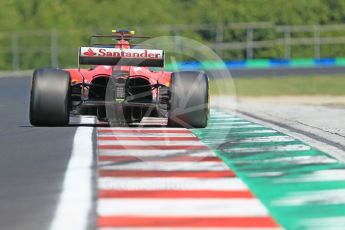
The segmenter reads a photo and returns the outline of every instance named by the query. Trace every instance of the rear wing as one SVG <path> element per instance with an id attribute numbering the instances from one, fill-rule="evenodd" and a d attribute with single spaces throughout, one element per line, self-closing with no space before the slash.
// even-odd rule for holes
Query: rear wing
<path id="1" fill-rule="evenodd" d="M 158 67 L 164 67 L 164 50 L 142 49 L 124 49 L 116 48 L 94 47 L 81 47 L 79 51 L 79 65 L 112 65 L 135 66 Z"/>

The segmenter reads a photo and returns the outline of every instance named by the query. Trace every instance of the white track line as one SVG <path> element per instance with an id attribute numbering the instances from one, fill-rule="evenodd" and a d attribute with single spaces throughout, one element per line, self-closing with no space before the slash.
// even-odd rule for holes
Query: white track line
<path id="1" fill-rule="evenodd" d="M 72 153 L 65 174 L 62 193 L 60 196 L 59 202 L 50 228 L 52 230 L 71 229 L 76 230 L 82 230 L 86 229 L 88 222 L 88 217 L 91 206 L 92 190 L 92 186 L 91 181 L 92 177 L 92 173 L 91 169 L 93 157 L 93 152 L 92 137 L 93 127 L 78 127 L 74 137 Z M 81 124 L 90 121 L 90 118 L 81 118 Z"/>
<path id="2" fill-rule="evenodd" d="M 207 131 L 208 130 L 217 129 L 215 130 L 224 129 L 239 128 L 267 128 L 261 125 L 255 124 L 251 124 L 253 125 L 237 125 L 239 126 L 235 125 L 223 125 L 220 127 L 206 127 Z"/>
<path id="3" fill-rule="evenodd" d="M 278 151 L 304 151 L 311 150 L 311 147 L 307 145 L 301 144 L 296 144 L 294 145 L 279 146 L 265 147 L 257 147 L 249 148 L 245 147 L 241 148 L 239 147 L 226 150 L 228 152 L 245 153 L 264 152 L 268 152 L 273 151 L 271 152 Z"/>
<path id="4" fill-rule="evenodd" d="M 334 217 L 323 217 L 313 218 L 307 219 L 302 222 L 303 225 L 303 229 L 324 230 L 326 229 L 329 230 L 343 230 L 345 225 L 345 217 L 343 216 L 338 216 Z"/>
<path id="5" fill-rule="evenodd" d="M 130 227 L 119 227 L 113 228 L 109 227 L 111 228 L 100 228 L 97 230 L 132 230 L 136 229 L 141 230 L 195 230 L 199 228 L 180 227 L 176 228 L 177 227 L 140 227 L 136 228 Z M 281 228 L 277 227 L 278 228 L 254 227 L 203 227 L 198 229 L 203 230 L 281 230 Z M 342 230 L 344 229 L 340 229 L 338 230 Z"/>
<path id="6" fill-rule="evenodd" d="M 233 117 L 225 116 L 211 116 L 209 120 L 210 122 L 220 120 L 244 120 L 243 118 L 237 117 L 235 117 L 231 116 Z"/>
<path id="7" fill-rule="evenodd" d="M 220 121 L 218 122 L 211 122 L 208 124 L 217 125 L 238 125 L 242 124 L 240 125 L 245 124 L 254 124 L 253 122 L 245 121 Z"/>
<path id="8" fill-rule="evenodd" d="M 268 136 L 266 137 L 262 137 L 244 138 L 236 140 L 231 140 L 225 143 L 256 143 L 273 142 L 289 142 L 297 140 L 292 137 L 288 136 Z"/>
<path id="9" fill-rule="evenodd" d="M 171 199 L 133 199 L 129 198 L 125 199 L 124 198 L 118 199 L 112 198 L 114 199 L 100 199 L 98 203 L 98 214 L 102 216 L 110 216 L 115 215 L 128 216 L 126 215 L 135 216 L 158 216 L 162 217 L 166 216 L 171 217 L 177 216 L 182 217 L 194 216 L 203 217 L 265 217 L 269 215 L 267 211 L 260 201 L 256 199 L 210 199 L 176 199 L 172 201 Z"/>
<path id="10" fill-rule="evenodd" d="M 268 163 L 276 163 L 274 162 L 281 163 L 287 163 L 299 165 L 308 164 L 326 164 L 339 162 L 335 159 L 331 158 L 327 156 L 323 156 L 317 155 L 315 156 L 297 156 L 289 157 L 275 158 L 271 159 L 263 160 L 263 162 Z"/>
<path id="11" fill-rule="evenodd" d="M 100 127 L 99 129 L 98 127 L 98 131 L 102 132 L 104 130 L 112 130 L 116 132 L 119 131 L 136 131 L 136 133 L 140 133 L 140 131 L 157 130 L 159 131 L 157 132 L 170 131 L 186 131 L 186 133 L 190 133 L 184 128 L 179 128 L 161 127 L 108 127 L 104 128 Z"/>
<path id="12" fill-rule="evenodd" d="M 314 156 L 300 156 L 284 157 L 268 159 L 256 160 L 244 160 L 239 162 L 246 163 L 283 163 L 300 165 L 307 164 L 328 164 L 335 163 L 338 161 L 335 159 L 331 158 L 327 156 L 323 156 L 318 155 Z M 281 179 L 289 181 L 291 179 L 289 178 Z M 297 179 L 297 176 L 296 178 L 293 179 Z"/>
<path id="13" fill-rule="evenodd" d="M 345 170 L 343 169 L 330 169 L 326 170 L 321 170 L 294 177 L 295 178 L 281 178 L 276 180 L 277 183 L 296 183 L 311 182 L 315 182 L 336 181 L 345 181 Z"/>
<path id="14" fill-rule="evenodd" d="M 204 146 L 204 145 L 201 141 L 197 140 L 193 141 L 171 141 L 167 140 L 155 141 L 151 141 L 143 140 L 137 139 L 139 140 L 99 140 L 98 143 L 99 147 L 101 145 L 112 145 L 135 146 L 163 146 L 161 145 L 168 146 L 181 146 L 179 145 L 188 146 Z"/>
<path id="15" fill-rule="evenodd" d="M 139 133 L 122 133 L 109 132 L 105 133 L 98 133 L 98 137 L 108 136 L 125 137 L 195 137 L 195 135 L 191 133 Z"/>
<path id="16" fill-rule="evenodd" d="M 177 162 L 136 162 L 122 163 L 118 164 L 113 162 L 113 165 L 108 165 L 102 166 L 102 169 L 107 170 L 142 170 L 165 171 L 220 171 L 229 171 L 228 166 L 223 162 L 186 162 L 181 161 Z M 102 161 L 102 164 L 104 165 Z"/>
<path id="17" fill-rule="evenodd" d="M 328 205 L 336 205 L 341 204 L 341 205 L 345 204 L 345 196 L 344 198 L 345 189 L 332 189 L 328 190 L 314 191 L 300 192 L 296 192 L 288 194 L 286 197 L 276 200 L 272 203 L 273 205 L 280 206 L 298 206 L 311 204 Z"/>
<path id="18" fill-rule="evenodd" d="M 252 130 L 248 131 L 247 130 L 243 131 L 239 130 L 234 131 L 230 130 L 225 130 L 219 129 L 221 130 L 213 130 L 208 132 L 207 134 L 209 135 L 213 135 L 217 134 L 220 135 L 222 134 L 224 138 L 226 138 L 226 134 L 233 134 L 231 135 L 240 134 L 258 134 L 273 133 L 277 133 L 277 131 L 269 129 L 256 130 Z"/>
<path id="19" fill-rule="evenodd" d="M 200 157 L 213 156 L 218 156 L 211 150 L 192 150 L 194 151 L 188 150 L 129 150 L 125 149 L 121 150 L 113 150 L 109 149 L 111 150 L 98 150 L 98 155 L 103 156 L 127 156 L 148 157 L 157 157 L 178 156 L 185 156 L 183 155 L 190 156 Z"/>
<path id="20" fill-rule="evenodd" d="M 101 189 L 133 190 L 213 190 L 215 191 L 220 190 L 239 191 L 248 190 L 247 186 L 244 183 L 241 179 L 237 178 L 200 178 L 202 179 L 196 178 L 145 178 L 135 177 L 117 178 L 105 177 L 98 179 L 98 188 Z"/>

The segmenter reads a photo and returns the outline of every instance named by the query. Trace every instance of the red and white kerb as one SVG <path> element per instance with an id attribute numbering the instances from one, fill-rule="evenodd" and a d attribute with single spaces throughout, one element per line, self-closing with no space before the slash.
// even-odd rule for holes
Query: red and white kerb
<path id="1" fill-rule="evenodd" d="M 280 229 L 261 202 L 250 192 L 248 188 L 222 160 L 190 131 L 186 129 L 158 128 L 99 128 L 97 132 L 98 164 L 98 200 L 97 204 L 98 228 L 102 230 L 115 229 L 161 230 L 165 229 L 184 230 L 191 229 L 216 230 L 235 229 L 266 230 Z"/>

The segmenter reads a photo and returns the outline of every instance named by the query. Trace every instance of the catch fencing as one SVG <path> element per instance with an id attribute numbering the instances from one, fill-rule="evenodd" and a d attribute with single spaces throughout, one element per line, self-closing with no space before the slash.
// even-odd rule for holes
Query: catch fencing
<path id="1" fill-rule="evenodd" d="M 141 33 L 156 36 L 164 35 L 179 36 L 185 36 L 201 42 L 207 45 L 215 51 L 219 56 L 225 60 L 279 59 L 288 60 L 294 58 L 312 58 L 316 59 L 325 58 L 345 57 L 345 24 L 329 25 L 274 25 L 268 22 L 263 22 L 259 23 L 206 24 L 194 25 L 168 25 L 156 26 L 134 27 L 139 35 Z M 93 28 L 85 28 L 87 29 L 67 30 L 44 30 L 36 31 L 0 32 L 0 69 L 5 70 L 15 70 L 36 68 L 41 66 L 64 67 L 75 66 L 77 62 L 77 55 L 78 47 L 87 44 L 90 34 L 97 33 L 105 33 L 110 32 Z M 179 39 L 176 39 L 176 46 L 179 47 Z"/>

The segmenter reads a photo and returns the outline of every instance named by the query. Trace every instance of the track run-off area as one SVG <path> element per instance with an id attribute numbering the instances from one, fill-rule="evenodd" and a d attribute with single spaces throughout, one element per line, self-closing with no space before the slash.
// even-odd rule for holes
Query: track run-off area
<path id="1" fill-rule="evenodd" d="M 28 78 L 0 79 L 3 96 L 1 100 L 1 116 L 7 121 L 2 123 L 1 144 L 2 165 L 0 198 L 2 203 L 0 222 L 4 229 L 61 229 L 99 229 L 103 230 L 118 229 L 184 229 L 249 229 L 253 230 L 294 229 L 342 229 L 345 224 L 345 165 L 331 156 L 293 137 L 243 117 L 241 115 L 220 109 L 212 109 L 208 126 L 204 129 L 166 128 L 159 125 L 146 127 L 109 127 L 105 124 L 100 124 L 92 117 L 72 118 L 72 124 L 68 127 L 59 128 L 53 127 L 41 128 L 31 127 L 26 120 L 29 83 Z M 19 93 L 16 94 L 12 85 L 16 85 Z"/>

